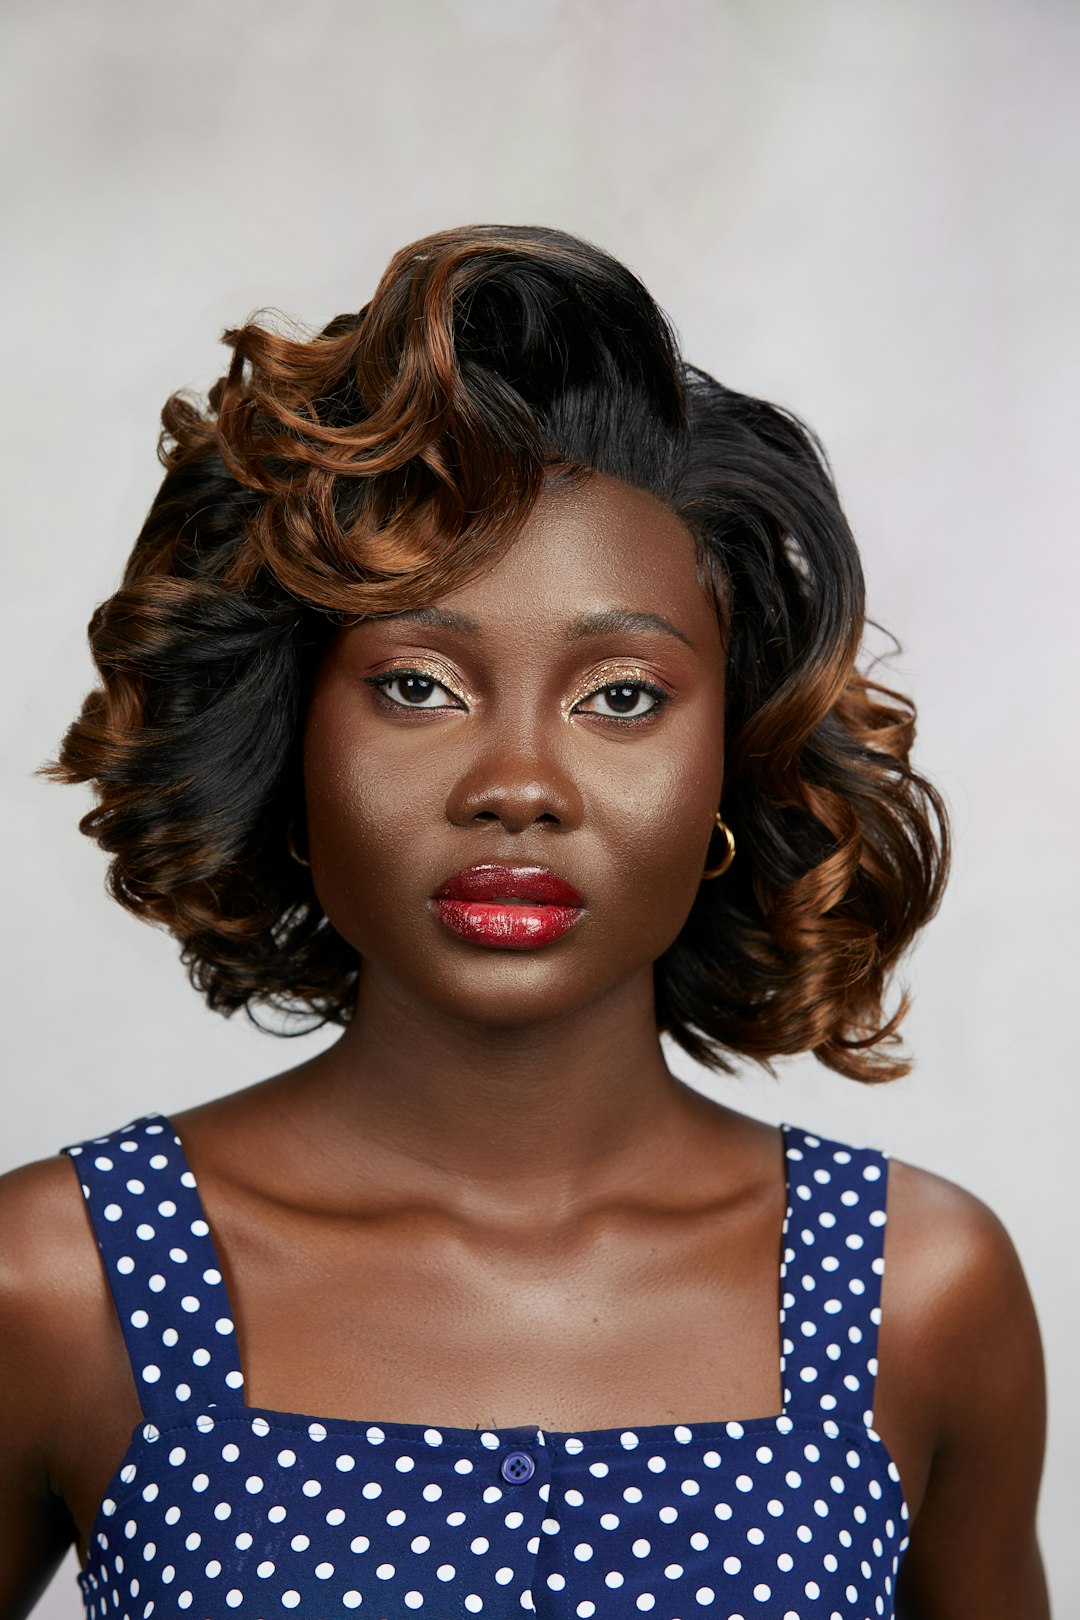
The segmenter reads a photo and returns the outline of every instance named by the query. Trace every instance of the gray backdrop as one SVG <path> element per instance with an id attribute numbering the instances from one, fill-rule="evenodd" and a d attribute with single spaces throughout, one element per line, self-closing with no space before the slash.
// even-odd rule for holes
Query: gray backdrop
<path id="1" fill-rule="evenodd" d="M 89 795 L 33 779 L 91 681 L 83 629 L 93 605 L 111 591 L 156 484 L 156 412 L 176 385 L 208 386 L 224 363 L 218 332 L 265 304 L 316 323 L 363 303 L 392 250 L 428 230 L 476 220 L 553 223 L 599 242 L 630 263 L 673 316 L 690 356 L 734 386 L 794 406 L 823 434 L 865 554 L 872 610 L 905 644 L 893 674 L 921 700 L 920 760 L 952 803 L 958 847 L 952 893 L 911 964 L 913 1077 L 885 1089 L 865 1090 L 798 1060 L 778 1080 L 694 1081 L 753 1112 L 874 1145 L 961 1182 L 1000 1212 L 1020 1249 L 1044 1327 L 1051 1387 L 1051 1434 L 1042 1534 L 1059 1614 L 1080 1612 L 1075 1459 L 1080 1449 L 1073 1158 L 1078 1113 L 1072 1032 L 1077 851 L 1075 598 L 1078 84 L 1080 9 L 1069 0 L 763 0 L 330 0 L 165 4 L 158 0 L 7 0 L 2 19 L 6 256 L 4 431 L 6 456 L 4 637 L 10 663 L 4 698 L 6 1087 L 1 1160 L 17 1164 L 156 1108 L 174 1111 L 294 1063 L 323 1036 L 289 1046 L 209 1014 L 187 984 L 169 937 L 139 926 L 102 894 L 103 858 L 74 828 Z M 53 1618 L 77 1613 L 71 1558 L 36 1612 Z"/>

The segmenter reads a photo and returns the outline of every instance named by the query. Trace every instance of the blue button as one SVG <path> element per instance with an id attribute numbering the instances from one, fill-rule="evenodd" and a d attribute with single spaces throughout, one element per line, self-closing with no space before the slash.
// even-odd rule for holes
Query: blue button
<path id="1" fill-rule="evenodd" d="M 500 1466 L 500 1473 L 505 1480 L 512 1484 L 526 1483 L 535 1473 L 535 1464 L 533 1458 L 526 1452 L 516 1450 L 508 1453 L 503 1459 Z"/>

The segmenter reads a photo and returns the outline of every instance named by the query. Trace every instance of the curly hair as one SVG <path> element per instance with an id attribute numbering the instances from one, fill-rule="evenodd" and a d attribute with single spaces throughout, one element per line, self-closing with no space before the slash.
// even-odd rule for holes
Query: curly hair
<path id="1" fill-rule="evenodd" d="M 341 622 L 425 604 L 473 577 L 510 545 L 549 476 L 600 471 L 652 493 L 675 510 L 695 538 L 702 581 L 718 604 L 728 648 L 725 815 L 738 831 L 739 859 L 723 881 L 702 885 L 681 934 L 654 966 L 658 1024 L 697 1060 L 716 1069 L 808 1050 L 829 1067 L 860 1081 L 894 1079 L 910 1067 L 896 1047 L 906 996 L 889 1016 L 883 1006 L 893 968 L 939 901 L 948 863 L 948 826 L 940 795 L 910 764 L 915 708 L 857 668 L 866 619 L 861 565 L 820 444 L 790 412 L 732 390 L 682 360 L 668 321 L 633 273 L 596 247 L 550 228 L 475 226 L 435 233 L 394 256 L 368 305 L 313 334 L 259 317 L 223 334 L 233 359 L 205 403 L 179 392 L 165 403 L 159 453 L 166 472 L 116 592 L 93 612 L 88 635 L 100 678 L 42 775 L 95 785 L 95 805 L 79 823 L 111 856 L 106 887 L 124 907 L 174 934 L 193 985 L 222 1014 L 266 1007 L 344 1026 L 354 1009 L 361 960 L 323 914 L 306 870 L 286 856 L 288 827 L 303 811 L 300 733 L 319 650 Z"/>

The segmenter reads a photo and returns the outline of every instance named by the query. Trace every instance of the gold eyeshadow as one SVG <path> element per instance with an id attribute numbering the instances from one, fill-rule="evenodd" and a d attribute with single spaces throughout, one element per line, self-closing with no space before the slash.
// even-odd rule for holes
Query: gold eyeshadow
<path id="1" fill-rule="evenodd" d="M 653 692 L 666 692 L 654 673 L 623 661 L 613 661 L 591 671 L 587 677 L 582 679 L 564 701 L 564 713 L 570 713 L 581 702 L 606 688 L 626 684 L 640 684 Z"/>
<path id="2" fill-rule="evenodd" d="M 369 683 L 384 686 L 397 677 L 413 674 L 429 679 L 448 690 L 451 695 L 470 706 L 477 702 L 475 695 L 465 687 L 464 683 L 444 665 L 422 656 L 410 657 L 391 663 L 386 669 L 366 678 Z"/>

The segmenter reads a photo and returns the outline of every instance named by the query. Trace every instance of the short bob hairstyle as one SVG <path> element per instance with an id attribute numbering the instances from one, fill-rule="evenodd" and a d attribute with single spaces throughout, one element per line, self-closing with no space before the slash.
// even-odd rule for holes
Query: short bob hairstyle
<path id="1" fill-rule="evenodd" d="M 696 1059 L 718 1070 L 810 1049 L 827 1066 L 860 1081 L 892 1079 L 909 1068 L 896 1047 L 907 998 L 889 1015 L 883 1005 L 891 969 L 938 904 L 948 862 L 947 822 L 940 796 L 910 765 L 914 706 L 857 670 L 865 623 L 861 564 L 819 443 L 790 412 L 731 390 L 681 359 L 671 325 L 634 274 L 598 248 L 552 228 L 472 226 L 429 235 L 394 256 L 368 305 L 312 334 L 260 318 L 223 334 L 233 359 L 205 403 L 179 392 L 165 403 L 159 454 L 166 472 L 116 592 L 93 612 L 88 635 L 100 679 L 42 775 L 94 784 L 96 805 L 79 823 L 111 856 L 106 887 L 124 907 L 174 934 L 192 983 L 220 1013 L 269 1007 L 309 1028 L 349 1022 L 362 961 L 324 916 L 306 868 L 288 857 L 288 835 L 303 816 L 301 737 L 310 681 L 326 639 L 343 623 L 429 602 L 485 569 L 512 541 L 548 478 L 610 474 L 667 502 L 696 539 L 701 579 L 721 618 L 728 658 L 724 814 L 738 838 L 738 859 L 721 881 L 703 883 L 680 935 L 654 966 L 658 1025 Z"/>

